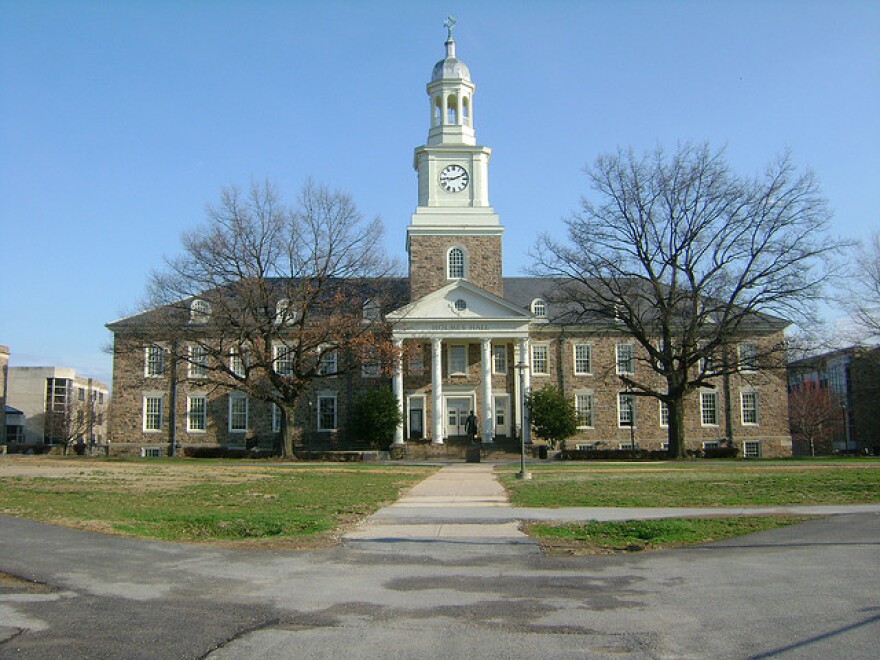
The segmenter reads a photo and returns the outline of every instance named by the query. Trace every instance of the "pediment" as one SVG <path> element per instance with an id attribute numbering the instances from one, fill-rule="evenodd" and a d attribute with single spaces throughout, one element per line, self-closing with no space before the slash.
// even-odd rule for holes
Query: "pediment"
<path id="1" fill-rule="evenodd" d="M 500 321 L 522 323 L 528 323 L 531 317 L 526 310 L 500 297 L 486 291 L 464 280 L 451 283 L 387 315 L 388 319 L 393 322 L 412 321 Z"/>

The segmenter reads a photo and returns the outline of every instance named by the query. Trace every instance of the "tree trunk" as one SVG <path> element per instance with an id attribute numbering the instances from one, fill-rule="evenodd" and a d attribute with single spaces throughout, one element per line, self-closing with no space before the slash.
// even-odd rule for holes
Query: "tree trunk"
<path id="1" fill-rule="evenodd" d="M 669 415 L 668 436 L 668 454 L 670 459 L 680 459 L 686 457 L 685 446 L 684 421 L 684 399 L 683 395 L 679 395 L 668 402 Z"/>
<path id="2" fill-rule="evenodd" d="M 294 433 L 295 429 L 293 422 L 294 416 L 294 406 L 280 406 L 281 416 L 281 426 L 280 430 L 281 440 L 281 454 L 284 459 L 295 459 L 296 457 L 294 453 L 295 437 Z"/>

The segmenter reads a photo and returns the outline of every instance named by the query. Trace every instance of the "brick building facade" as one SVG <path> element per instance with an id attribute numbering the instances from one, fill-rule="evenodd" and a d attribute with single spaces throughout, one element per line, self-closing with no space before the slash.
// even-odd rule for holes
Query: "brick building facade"
<path id="1" fill-rule="evenodd" d="M 659 449 L 667 443 L 664 413 L 659 400 L 630 396 L 619 379 L 620 367 L 649 370 L 644 358 L 617 326 L 599 323 L 573 326 L 557 322 L 550 279 L 502 277 L 502 226 L 488 199 L 488 171 L 491 149 L 477 144 L 474 128 L 473 86 L 467 66 L 457 58 L 451 32 L 446 42 L 446 56 L 436 64 L 427 87 L 430 119 L 427 143 L 415 149 L 414 166 L 418 176 L 418 204 L 406 232 L 409 259 L 408 296 L 381 310 L 390 325 L 391 339 L 406 356 L 389 381 L 403 411 L 404 423 L 396 430 L 395 445 L 428 441 L 436 446 L 465 434 L 464 421 L 472 410 L 477 415 L 483 443 L 519 437 L 523 422 L 521 401 L 525 391 L 549 385 L 557 386 L 577 407 L 580 428 L 569 444 L 615 448 L 636 442 L 643 449 Z M 164 452 L 169 445 L 247 446 L 269 443 L 278 432 L 272 406 L 223 388 L 207 388 L 181 364 L 162 364 L 161 338 L 138 335 L 138 316 L 108 325 L 115 334 L 112 439 L 117 452 Z M 689 396 L 685 418 L 688 446 L 694 450 L 730 439 L 749 456 L 791 455 L 784 368 L 747 368 Z M 295 418 L 303 444 L 333 435 L 345 437 L 350 403 L 362 388 L 388 383 L 388 379 L 354 372 L 323 380 L 301 398 Z M 785 323 L 774 318 L 741 340 L 744 345 L 780 344 Z"/>

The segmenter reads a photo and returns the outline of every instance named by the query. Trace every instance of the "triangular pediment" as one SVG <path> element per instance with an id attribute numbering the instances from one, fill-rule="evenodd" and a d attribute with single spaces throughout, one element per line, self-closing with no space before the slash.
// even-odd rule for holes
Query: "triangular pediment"
<path id="1" fill-rule="evenodd" d="M 464 280 L 459 280 L 433 292 L 387 315 L 389 321 L 418 320 L 445 321 L 468 321 L 466 320 L 528 322 L 531 318 L 529 313 L 520 307 L 502 298 L 484 290 Z"/>

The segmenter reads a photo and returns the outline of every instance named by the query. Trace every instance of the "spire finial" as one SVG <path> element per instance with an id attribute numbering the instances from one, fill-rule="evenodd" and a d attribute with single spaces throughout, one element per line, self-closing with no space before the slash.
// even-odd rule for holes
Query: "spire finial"
<path id="1" fill-rule="evenodd" d="M 452 34 L 452 30 L 458 20 L 452 15 L 447 15 L 447 16 L 443 24 L 448 30 L 448 40 L 451 41 L 453 40 Z"/>

